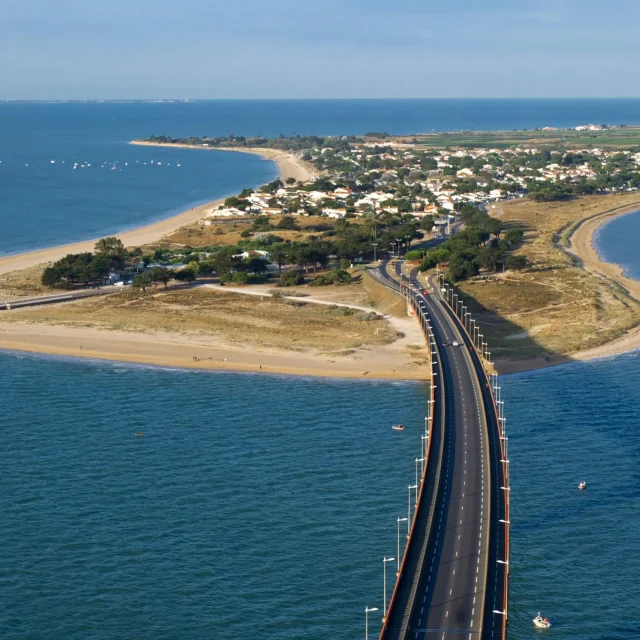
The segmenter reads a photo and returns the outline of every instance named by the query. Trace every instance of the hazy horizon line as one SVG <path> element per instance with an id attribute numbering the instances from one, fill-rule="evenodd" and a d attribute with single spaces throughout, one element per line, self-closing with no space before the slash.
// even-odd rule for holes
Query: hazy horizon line
<path id="1" fill-rule="evenodd" d="M 498 97 L 482 96 L 450 97 L 443 96 L 435 97 L 261 97 L 241 98 L 233 97 L 211 98 L 166 97 L 148 98 L 11 98 L 0 98 L 0 103 L 66 103 L 70 102 L 81 103 L 128 102 L 158 103 L 165 102 L 178 102 L 182 103 L 197 102 L 265 102 L 288 101 L 380 101 L 461 101 L 480 100 L 484 101 L 501 100 L 526 101 L 538 100 L 542 101 L 559 100 L 567 101 L 640 100 L 640 96 L 602 96 L 580 97 L 562 96 Z"/>

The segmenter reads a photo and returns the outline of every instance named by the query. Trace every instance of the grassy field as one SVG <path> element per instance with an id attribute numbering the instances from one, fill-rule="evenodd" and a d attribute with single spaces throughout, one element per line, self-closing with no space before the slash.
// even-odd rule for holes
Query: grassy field
<path id="1" fill-rule="evenodd" d="M 278 290 L 283 296 L 298 296 L 305 297 L 309 296 L 332 302 L 354 305 L 374 309 L 381 314 L 399 317 L 407 317 L 406 304 L 400 295 L 389 290 L 368 274 L 366 267 L 356 267 L 350 270 L 355 283 L 350 285 L 314 287 L 303 286 L 282 288 Z M 264 285 L 263 289 L 274 291 L 270 286 Z"/>
<path id="2" fill-rule="evenodd" d="M 27 296 L 32 296 L 49 294 L 54 292 L 41 284 L 42 273 L 46 265 L 39 265 L 27 269 L 0 274 L 0 301 Z"/>
<path id="3" fill-rule="evenodd" d="M 311 349 L 328 354 L 343 354 L 356 347 L 389 344 L 399 337 L 396 331 L 379 315 L 337 307 L 305 303 L 304 298 L 293 301 L 263 297 L 246 296 L 225 292 L 223 288 L 214 290 L 199 288 L 188 290 L 144 293 L 132 291 L 105 297 L 86 300 L 77 303 L 20 310 L 0 315 L 0 322 L 33 322 L 137 332 L 167 332 L 185 335 L 206 335 L 218 338 L 226 342 L 293 350 Z M 353 285 L 357 292 L 359 285 Z"/>
<path id="4" fill-rule="evenodd" d="M 562 236 L 562 230 L 569 228 L 578 221 L 604 211 L 640 204 L 639 194 L 579 198 L 563 203 L 536 203 L 528 200 L 510 201 L 497 206 L 492 212 L 508 225 L 516 225 L 525 229 L 525 241 L 517 251 L 529 259 L 531 267 L 521 272 L 509 272 L 482 277 L 461 283 L 460 287 L 491 346 L 492 357 L 500 361 L 562 356 L 601 345 L 621 336 L 640 323 L 640 304 L 630 297 L 624 289 L 610 280 L 588 273 L 574 265 L 574 261 L 555 244 Z"/>
<path id="5" fill-rule="evenodd" d="M 634 126 L 598 131 L 581 131 L 565 130 L 543 131 L 510 131 L 436 133 L 413 136 L 402 136 L 391 139 L 403 143 L 416 143 L 421 146 L 437 148 L 449 147 L 478 148 L 507 148 L 515 146 L 554 147 L 575 148 L 620 148 L 640 145 L 640 127 Z"/>

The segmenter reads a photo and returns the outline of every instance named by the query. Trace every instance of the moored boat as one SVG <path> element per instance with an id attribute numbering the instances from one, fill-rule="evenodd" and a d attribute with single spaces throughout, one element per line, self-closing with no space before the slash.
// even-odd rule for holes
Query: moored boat
<path id="1" fill-rule="evenodd" d="M 542 618 L 542 617 L 539 611 L 537 615 L 533 620 L 533 624 L 538 628 L 545 629 L 551 628 L 551 624 L 547 618 Z"/>

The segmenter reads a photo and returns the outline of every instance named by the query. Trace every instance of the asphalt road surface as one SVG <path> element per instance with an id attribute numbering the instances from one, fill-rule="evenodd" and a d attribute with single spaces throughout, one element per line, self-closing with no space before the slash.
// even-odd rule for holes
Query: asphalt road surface
<path id="1" fill-rule="evenodd" d="M 491 637 L 491 633 L 483 633 L 485 610 L 485 592 L 488 578 L 490 534 L 491 456 L 484 403 L 485 395 L 473 365 L 472 357 L 454 323 L 431 285 L 429 295 L 424 294 L 425 289 L 412 274 L 411 283 L 421 292 L 417 297 L 418 303 L 428 316 L 439 347 L 445 405 L 441 466 L 435 496 L 424 496 L 425 505 L 434 500 L 433 520 L 428 530 L 415 537 L 407 553 L 416 556 L 426 544 L 426 552 L 421 555 L 421 570 L 402 578 L 398 586 L 398 599 L 390 613 L 385 638 L 442 639 Z M 381 278 L 394 287 L 386 272 L 387 264 L 382 264 L 380 271 Z M 400 273 L 401 265 L 396 263 L 396 272 Z M 429 465 L 437 461 L 430 458 Z M 455 340 L 460 346 L 452 346 Z"/>

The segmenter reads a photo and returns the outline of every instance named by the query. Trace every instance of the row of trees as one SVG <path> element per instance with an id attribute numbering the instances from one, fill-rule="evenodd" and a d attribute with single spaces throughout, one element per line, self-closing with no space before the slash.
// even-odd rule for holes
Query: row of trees
<path id="1" fill-rule="evenodd" d="M 58 288 L 72 288 L 78 285 L 84 285 L 101 284 L 112 269 L 123 269 L 128 254 L 121 241 L 113 236 L 98 241 L 94 247 L 95 253 L 87 252 L 76 254 L 68 254 L 44 270 L 41 281 L 43 285 Z"/>

